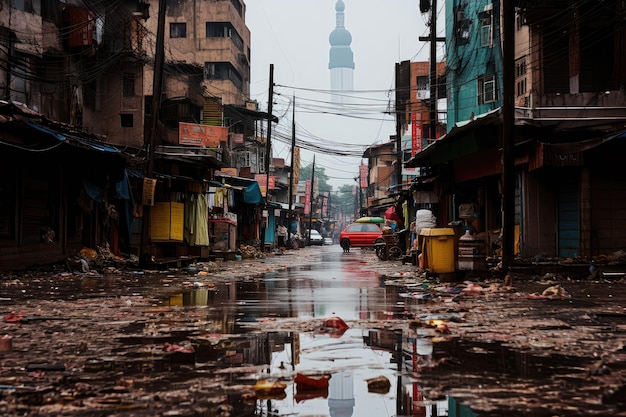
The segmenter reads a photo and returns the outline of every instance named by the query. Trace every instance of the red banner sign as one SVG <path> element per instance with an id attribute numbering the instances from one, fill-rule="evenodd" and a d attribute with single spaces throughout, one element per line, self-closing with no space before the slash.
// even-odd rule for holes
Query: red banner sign
<path id="1" fill-rule="evenodd" d="M 310 201 L 311 193 L 311 182 L 310 180 L 306 180 L 305 185 L 305 195 L 304 210 L 304 214 L 309 216 L 311 207 L 310 208 L 311 199 Z"/>
<path id="2" fill-rule="evenodd" d="M 182 145 L 198 146 L 213 147 L 219 147 L 221 141 L 226 142 L 228 138 L 228 129 L 224 127 L 204 125 L 179 122 L 179 144 Z"/>
<path id="3" fill-rule="evenodd" d="M 413 113 L 411 123 L 411 133 L 412 144 L 411 155 L 413 156 L 417 153 L 422 151 L 423 147 L 423 128 L 421 120 L 418 121 L 416 113 Z"/>
<path id="4" fill-rule="evenodd" d="M 360 188 L 367 188 L 368 186 L 368 166 L 366 165 L 360 165 L 359 173 L 360 179 Z"/>

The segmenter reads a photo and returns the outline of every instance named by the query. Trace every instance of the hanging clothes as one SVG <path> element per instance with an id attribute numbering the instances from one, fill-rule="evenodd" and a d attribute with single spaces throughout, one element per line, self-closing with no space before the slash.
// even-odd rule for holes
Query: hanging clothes
<path id="1" fill-rule="evenodd" d="M 406 225 L 410 224 L 409 219 L 409 205 L 407 200 L 405 200 L 402 204 L 402 208 L 403 224 Z"/>
<path id="2" fill-rule="evenodd" d="M 223 208 L 224 202 L 224 189 L 222 188 L 217 188 L 215 192 L 215 203 L 214 201 L 215 207 Z"/>
<path id="3" fill-rule="evenodd" d="M 208 200 L 208 204 L 209 208 L 211 208 L 215 207 L 215 194 L 216 188 L 214 187 L 209 187 Z"/>
<path id="4" fill-rule="evenodd" d="M 185 238 L 189 245 L 198 246 L 209 246 L 208 221 L 208 198 L 203 194 L 191 194 L 189 198 L 185 202 Z"/>

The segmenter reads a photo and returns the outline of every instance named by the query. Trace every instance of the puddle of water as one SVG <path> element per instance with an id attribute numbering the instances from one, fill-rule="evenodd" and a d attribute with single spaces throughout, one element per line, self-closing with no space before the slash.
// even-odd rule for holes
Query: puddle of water
<path id="1" fill-rule="evenodd" d="M 182 293 L 173 294 L 164 302 L 168 306 L 198 312 L 204 321 L 205 334 L 190 337 L 196 347 L 196 361 L 221 375 L 228 374 L 226 387 L 248 382 L 248 387 L 257 377 L 285 383 L 284 391 L 255 400 L 256 411 L 264 415 L 373 416 L 434 416 L 432 405 L 422 399 L 420 388 L 406 374 L 432 353 L 432 345 L 427 338 L 406 339 L 403 344 L 405 354 L 398 350 L 398 333 L 387 331 L 351 328 L 344 332 L 261 331 L 255 322 L 271 319 L 293 319 L 297 323 L 315 323 L 307 327 L 320 327 L 325 317 L 338 316 L 346 321 L 362 319 L 383 320 L 404 319 L 412 317 L 398 286 L 385 287 L 378 273 L 367 269 L 357 256 L 329 258 L 316 265 L 269 273 L 262 277 L 215 284 L 212 288 L 191 289 Z M 293 379 L 298 373 L 312 377 L 330 375 L 327 388 L 320 390 L 301 390 Z M 390 385 L 381 391 L 368 388 L 368 380 L 379 378 Z M 254 366 L 255 375 L 249 373 L 248 365 Z M 398 365 L 398 359 L 406 361 Z"/>
<path id="2" fill-rule="evenodd" d="M 395 394 L 396 390 L 396 366 L 390 362 L 391 353 L 381 350 L 374 350 L 364 345 L 362 329 L 350 329 L 337 339 L 326 335 L 300 334 L 300 353 L 296 359 L 295 371 L 308 375 L 330 374 L 327 392 L 312 393 L 318 397 L 308 398 L 309 390 L 299 391 L 297 385 L 292 383 L 286 388 L 287 397 L 283 400 L 273 401 L 271 406 L 274 411 L 281 415 L 289 414 L 304 415 L 315 413 L 322 415 L 342 416 L 359 415 L 391 416 L 396 414 Z M 389 393 L 368 393 L 367 379 L 384 375 L 390 382 Z M 272 359 L 272 373 L 280 373 L 280 363 L 291 363 L 294 359 L 289 350 L 275 353 Z"/>
<path id="3" fill-rule="evenodd" d="M 378 274 L 365 268 L 363 264 L 355 260 L 341 262 L 320 263 L 319 268 L 303 267 L 267 274 L 261 278 L 217 284 L 212 289 L 192 289 L 186 292 L 171 295 L 166 304 L 180 307 L 209 306 L 229 311 L 236 311 L 238 320 L 248 322 L 267 317 L 301 318 L 306 319 L 337 315 L 346 320 L 396 318 L 404 317 L 405 305 L 404 299 L 400 298 L 396 287 L 384 287 Z"/>

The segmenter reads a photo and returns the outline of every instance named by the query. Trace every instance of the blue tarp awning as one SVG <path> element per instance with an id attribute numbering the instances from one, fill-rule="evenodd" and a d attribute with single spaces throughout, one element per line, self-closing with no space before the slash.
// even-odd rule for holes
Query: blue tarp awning
<path id="1" fill-rule="evenodd" d="M 259 205 L 264 204 L 264 199 L 261 193 L 259 184 L 256 180 L 247 178 L 224 175 L 220 175 L 216 173 L 215 177 L 221 179 L 224 184 L 230 185 L 234 187 L 242 187 L 243 189 L 244 203 L 254 205 Z"/>
<path id="2" fill-rule="evenodd" d="M 259 205 L 263 203 L 263 199 L 258 182 L 254 181 L 255 182 L 251 184 L 244 189 L 244 202 L 248 204 Z"/>
<path id="3" fill-rule="evenodd" d="M 27 122 L 26 124 L 30 127 L 38 131 L 46 134 L 58 140 L 58 141 L 70 144 L 79 144 L 90 148 L 97 151 L 111 153 L 122 153 L 118 148 L 84 138 L 81 138 L 74 135 L 65 135 L 33 122 Z"/>
<path id="4" fill-rule="evenodd" d="M 37 124 L 32 122 L 26 122 L 26 124 L 30 127 L 43 133 L 47 134 L 60 141 L 65 141 L 66 137 L 63 135 L 59 133 L 52 131 Z"/>

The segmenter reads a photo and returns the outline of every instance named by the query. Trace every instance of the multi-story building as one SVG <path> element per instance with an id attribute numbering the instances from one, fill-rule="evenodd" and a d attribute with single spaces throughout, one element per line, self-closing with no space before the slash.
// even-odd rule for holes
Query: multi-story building
<path id="1" fill-rule="evenodd" d="M 501 39 L 499 3 L 488 0 L 470 1 L 464 0 L 446 1 L 446 38 L 447 68 L 447 108 L 448 132 L 457 122 L 469 120 L 478 115 L 501 107 L 502 103 L 501 89 L 502 83 L 502 44 Z"/>
<path id="2" fill-rule="evenodd" d="M 431 96 L 430 63 L 422 61 L 418 62 L 404 61 L 396 65 L 396 111 L 397 133 L 401 134 L 399 142 L 395 136 L 391 138 L 390 142 L 369 147 L 362 156 L 368 160 L 368 186 L 366 190 L 366 205 L 370 214 L 380 215 L 389 206 L 398 200 L 398 193 L 407 192 L 416 176 L 421 175 L 417 169 L 403 166 L 411 157 L 445 133 L 445 123 L 440 122 L 439 117 L 431 124 Z M 434 82 L 445 86 L 445 62 L 437 63 L 436 74 L 438 78 Z M 445 98 L 445 89 L 437 88 L 440 93 L 432 99 Z M 427 137 L 434 126 L 434 133 L 431 140 Z M 402 158 L 402 163 L 398 163 L 398 157 Z M 399 168 L 402 172 L 398 173 Z"/>
<path id="3" fill-rule="evenodd" d="M 361 169 L 367 173 L 360 173 L 359 182 L 359 192 L 365 195 L 359 199 L 361 214 L 379 216 L 384 210 L 384 209 L 393 203 L 394 199 L 389 197 L 390 191 L 396 182 L 398 165 L 398 160 L 395 140 L 391 140 L 381 144 L 373 145 L 367 148 L 362 156 L 367 162 L 366 170 Z M 363 184 L 367 184 L 367 188 L 363 189 Z"/>
<path id="4" fill-rule="evenodd" d="M 45 140 L 61 140 L 73 136 L 74 143 L 95 142 L 89 149 L 98 152 L 115 150 L 131 170 L 124 171 L 124 163 L 104 164 L 86 162 L 93 156 L 87 155 L 78 165 L 84 168 L 68 184 L 68 153 L 43 158 L 34 170 L 28 162 L 33 152 L 11 153 L 12 160 L 0 163 L 7 172 L 0 185 L 0 201 L 10 201 L 2 206 L 0 218 L 28 219 L 28 224 L 16 220 L 0 226 L 8 231 L 0 236 L 0 246 L 5 243 L 13 255 L 31 250 L 50 253 L 52 246 L 39 245 L 39 219 L 29 218 L 17 191 L 31 176 L 40 193 L 36 204 L 50 208 L 41 217 L 46 219 L 46 226 L 55 230 L 57 244 L 50 259 L 70 256 L 83 246 L 92 247 L 108 244 L 118 253 L 117 232 L 101 227 L 109 218 L 105 207 L 116 206 L 116 213 L 125 216 L 123 252 L 137 252 L 143 206 L 158 203 L 186 203 L 188 193 L 207 195 L 214 171 L 231 164 L 234 141 L 256 138 L 259 120 L 267 121 L 269 115 L 257 111 L 249 99 L 250 67 L 250 33 L 245 23 L 244 0 L 165 1 L 164 61 L 155 133 L 152 128 L 154 74 L 160 2 L 131 0 L 118 3 L 107 2 L 95 3 L 48 1 L 2 1 L 0 19 L 0 97 L 11 105 L 1 108 L 13 130 L 18 117 L 28 117 L 32 124 L 3 137 L 7 146 L 41 137 Z M 179 243 L 188 241 L 178 236 L 172 240 L 168 234 L 160 245 L 169 249 L 155 252 L 156 256 L 180 255 Z M 146 201 L 142 189 L 143 178 L 152 161 L 155 166 L 150 175 L 157 180 L 154 191 Z M 130 185 L 123 204 L 111 192 L 122 179 Z M 72 208 L 86 190 L 93 210 Z M 251 218 L 256 218 L 257 202 L 247 208 L 240 203 L 238 210 L 252 210 Z M 86 179 L 95 187 L 85 190 Z M 260 233 L 253 230 L 247 233 L 253 238 Z"/>
<path id="5" fill-rule="evenodd" d="M 587 259 L 613 259 L 623 248 L 626 241 L 626 230 L 619 214 L 626 209 L 626 178 L 620 169 L 626 126 L 626 101 L 624 97 L 626 63 L 626 10 L 622 1 L 593 2 L 583 1 L 523 1 L 517 3 L 514 28 L 504 28 L 502 14 L 505 6 L 501 2 L 456 0 L 446 3 L 448 35 L 448 134 L 417 154 L 406 165 L 410 167 L 426 167 L 436 174 L 435 187 L 440 198 L 437 216 L 442 225 L 460 218 L 467 229 L 486 242 L 489 250 L 497 254 L 499 232 L 502 227 L 503 144 L 513 143 L 515 188 L 514 219 L 515 252 L 524 258 L 535 259 L 552 258 Z M 514 68 L 514 84 L 508 87 L 513 94 L 515 120 L 514 137 L 503 138 L 503 69 Z M 504 62 L 502 55 L 502 33 L 513 33 L 515 38 L 515 62 Z"/>

